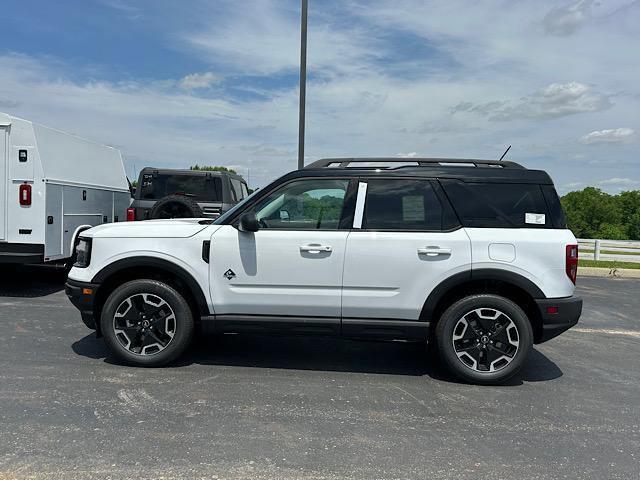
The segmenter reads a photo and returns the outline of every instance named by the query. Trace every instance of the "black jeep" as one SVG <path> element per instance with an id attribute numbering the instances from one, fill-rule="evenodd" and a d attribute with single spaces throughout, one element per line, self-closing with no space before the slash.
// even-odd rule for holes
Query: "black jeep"
<path id="1" fill-rule="evenodd" d="M 216 218 L 229 209 L 248 195 L 248 188 L 244 179 L 239 175 L 230 172 L 162 169 L 147 167 L 140 172 L 138 184 L 135 192 L 133 201 L 127 215 L 128 220 L 166 219 L 171 218 L 196 218 L 205 217 Z"/>

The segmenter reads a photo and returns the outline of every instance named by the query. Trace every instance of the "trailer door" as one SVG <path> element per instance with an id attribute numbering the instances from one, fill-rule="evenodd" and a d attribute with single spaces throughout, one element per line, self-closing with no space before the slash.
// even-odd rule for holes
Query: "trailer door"
<path id="1" fill-rule="evenodd" d="M 7 194 L 7 129 L 3 127 L 0 127 L 0 241 L 5 240 L 6 236 L 6 230 L 7 212 L 6 208 Z"/>

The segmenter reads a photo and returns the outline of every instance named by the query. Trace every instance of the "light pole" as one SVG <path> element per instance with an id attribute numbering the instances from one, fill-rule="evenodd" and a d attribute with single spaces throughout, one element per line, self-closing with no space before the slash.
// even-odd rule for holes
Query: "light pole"
<path id="1" fill-rule="evenodd" d="M 307 46 L 307 22 L 308 0 L 302 0 L 301 11 L 301 38 L 300 61 L 300 77 L 299 118 L 298 159 L 298 169 L 304 168 L 304 148 L 305 126 L 305 113 L 306 91 L 306 68 Z"/>

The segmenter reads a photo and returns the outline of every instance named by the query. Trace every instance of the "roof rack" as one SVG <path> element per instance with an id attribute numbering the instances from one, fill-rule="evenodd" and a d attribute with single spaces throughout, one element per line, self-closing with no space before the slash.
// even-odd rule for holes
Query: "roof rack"
<path id="1" fill-rule="evenodd" d="M 393 157 L 391 158 L 342 158 L 324 159 L 316 161 L 304 167 L 305 169 L 326 168 L 347 168 L 352 165 L 358 168 L 382 168 L 389 169 L 407 167 L 455 167 L 498 168 L 512 168 L 525 169 L 522 165 L 510 161 L 465 159 L 433 158 L 407 158 Z M 398 166 L 372 165 L 363 165 L 366 164 L 377 164 L 402 164 Z"/>

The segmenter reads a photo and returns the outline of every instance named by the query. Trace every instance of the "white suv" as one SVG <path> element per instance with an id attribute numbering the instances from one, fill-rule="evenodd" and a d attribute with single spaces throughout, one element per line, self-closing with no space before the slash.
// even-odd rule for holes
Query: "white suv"
<path id="1" fill-rule="evenodd" d="M 577 269 L 577 241 L 568 229 L 550 177 L 544 171 L 528 170 L 513 162 L 436 159 L 383 159 L 325 159 L 286 175 L 244 200 L 217 220 L 179 219 L 102 225 L 83 232 L 77 251 L 77 260 L 66 285 L 66 293 L 81 312 L 85 324 L 103 336 L 113 355 L 128 364 L 157 367 L 181 356 L 197 332 L 307 334 L 430 342 L 436 345 L 442 361 L 456 375 L 473 383 L 496 383 L 517 373 L 534 343 L 545 342 L 576 324 L 581 313 L 582 299 L 573 296 Z"/>

